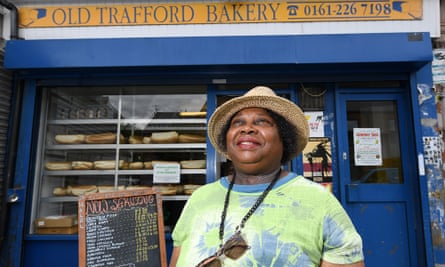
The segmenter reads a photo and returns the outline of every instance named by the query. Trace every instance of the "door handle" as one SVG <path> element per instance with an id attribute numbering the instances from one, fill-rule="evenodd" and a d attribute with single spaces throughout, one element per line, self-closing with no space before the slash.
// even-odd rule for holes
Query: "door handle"
<path id="1" fill-rule="evenodd" d="M 24 189 L 9 189 L 7 193 L 7 202 L 12 204 L 14 203 L 21 202 L 24 198 L 23 199 Z"/>

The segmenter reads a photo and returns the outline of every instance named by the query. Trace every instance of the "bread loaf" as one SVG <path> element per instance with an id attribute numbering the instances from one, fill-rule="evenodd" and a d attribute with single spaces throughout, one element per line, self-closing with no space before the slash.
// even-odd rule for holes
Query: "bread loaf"
<path id="1" fill-rule="evenodd" d="M 160 194 L 164 195 L 176 195 L 176 190 L 177 192 L 176 186 L 172 185 L 157 185 L 153 186 L 153 188 L 156 192 L 162 193 Z"/>
<path id="2" fill-rule="evenodd" d="M 72 135 L 57 135 L 55 136 L 55 140 L 57 143 L 64 144 L 78 144 L 83 143 L 85 142 L 85 138 L 86 136 L 82 134 L 76 134 Z"/>
<path id="3" fill-rule="evenodd" d="M 97 187 L 94 185 L 78 185 L 74 186 L 74 185 L 72 186 L 68 186 L 67 188 L 71 193 L 71 195 L 78 196 L 85 194 L 96 193 L 97 191 Z"/>
<path id="4" fill-rule="evenodd" d="M 176 143 L 178 140 L 179 135 L 178 134 L 176 131 L 172 131 L 168 132 L 158 132 L 152 133 L 151 139 L 151 143 L 158 144 L 172 143 Z"/>
<path id="5" fill-rule="evenodd" d="M 106 192 L 113 192 L 118 191 L 125 190 L 125 186 L 118 186 L 117 189 L 113 186 L 100 185 L 102 186 L 97 186 L 97 192 L 101 193 Z"/>
<path id="6" fill-rule="evenodd" d="M 199 111 L 201 112 L 181 112 L 180 111 L 179 116 L 184 117 L 204 117 L 206 116 L 206 112 L 204 111 L 205 112 Z"/>
<path id="7" fill-rule="evenodd" d="M 206 160 L 187 160 L 185 161 L 180 161 L 181 168 L 188 169 L 202 169 L 206 168 Z"/>
<path id="8" fill-rule="evenodd" d="M 129 165 L 129 169 L 143 169 L 144 167 L 144 163 L 142 162 L 130 162 Z"/>
<path id="9" fill-rule="evenodd" d="M 90 144 L 112 144 L 116 143 L 116 139 L 117 135 L 114 133 L 108 132 L 106 133 L 96 134 L 86 135 L 85 138 L 85 143 Z M 121 133 L 119 142 L 121 143 L 125 143 L 125 138 Z"/>
<path id="10" fill-rule="evenodd" d="M 128 140 L 129 144 L 142 144 L 144 137 L 142 136 L 130 136 Z"/>
<path id="11" fill-rule="evenodd" d="M 153 187 L 141 185 L 129 185 L 131 186 L 127 186 L 126 189 L 127 190 L 139 190 L 146 189 L 150 189 Z"/>
<path id="12" fill-rule="evenodd" d="M 202 135 L 194 134 L 179 134 L 178 141 L 180 143 L 205 143 L 206 141 L 206 136 Z"/>
<path id="13" fill-rule="evenodd" d="M 143 163 L 144 164 L 144 168 L 147 169 L 153 169 L 153 165 L 151 161 L 148 161 Z"/>
<path id="14" fill-rule="evenodd" d="M 75 170 L 89 170 L 93 169 L 94 165 L 93 162 L 85 161 L 73 161 L 72 164 L 72 169 Z"/>
<path id="15" fill-rule="evenodd" d="M 115 169 L 116 165 L 115 160 L 101 160 L 99 161 L 95 161 L 94 164 L 94 169 L 103 170 Z M 123 168 L 125 164 L 125 161 L 123 160 L 119 160 L 119 168 Z"/>
<path id="16" fill-rule="evenodd" d="M 183 191 L 184 189 L 184 194 L 189 195 L 190 195 L 197 189 L 202 185 L 189 184 L 187 184 L 182 187 L 184 187 Z"/>
<path id="17" fill-rule="evenodd" d="M 151 142 L 151 137 L 143 137 L 142 143 L 143 142 L 145 144 L 150 144 Z"/>
<path id="18" fill-rule="evenodd" d="M 68 195 L 67 193 L 67 189 L 63 187 L 55 187 L 53 190 L 53 195 L 56 196 L 64 196 Z"/>
<path id="19" fill-rule="evenodd" d="M 70 162 L 46 162 L 45 165 L 45 169 L 54 171 L 63 170 L 71 170 L 72 168 L 72 163 Z"/>

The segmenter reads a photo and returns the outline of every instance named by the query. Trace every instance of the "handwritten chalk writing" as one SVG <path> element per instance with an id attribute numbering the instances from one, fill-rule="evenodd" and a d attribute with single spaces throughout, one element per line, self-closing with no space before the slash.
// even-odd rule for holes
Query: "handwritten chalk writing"
<path id="1" fill-rule="evenodd" d="M 86 208 L 85 215 L 95 215 L 104 214 L 117 211 L 121 209 L 137 207 L 144 206 L 148 204 L 154 204 L 155 200 L 154 195 L 147 195 L 145 196 L 138 196 L 122 198 L 117 198 L 110 200 L 104 200 L 106 199 L 98 200 L 93 200 L 86 202 Z"/>
<path id="2" fill-rule="evenodd" d="M 163 224 L 162 219 L 162 201 L 159 194 L 150 189 L 143 190 L 132 190 L 125 192 L 98 193 L 79 196 L 79 221 L 84 222 L 84 226 L 79 226 L 79 267 L 120 266 L 154 266 L 167 267 Z"/>

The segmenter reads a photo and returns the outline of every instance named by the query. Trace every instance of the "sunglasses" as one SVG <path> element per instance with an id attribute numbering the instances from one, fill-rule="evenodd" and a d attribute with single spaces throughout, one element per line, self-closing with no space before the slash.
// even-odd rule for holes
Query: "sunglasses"
<path id="1" fill-rule="evenodd" d="M 196 267 L 221 267 L 222 265 L 221 256 L 225 256 L 233 260 L 239 259 L 250 247 L 241 235 L 239 231 L 226 241 L 222 247 L 211 256 L 201 261 Z"/>

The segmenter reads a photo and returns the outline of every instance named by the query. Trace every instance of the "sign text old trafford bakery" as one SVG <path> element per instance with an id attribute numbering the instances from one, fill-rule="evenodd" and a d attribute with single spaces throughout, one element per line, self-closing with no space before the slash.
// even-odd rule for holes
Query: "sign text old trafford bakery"
<path id="1" fill-rule="evenodd" d="M 386 20 L 422 20 L 422 0 L 399 1 L 389 0 L 353 1 L 337 1 L 327 0 L 323 1 L 295 0 L 289 1 L 221 2 L 194 2 L 143 4 L 113 5 L 108 4 L 98 5 L 85 5 L 26 7 L 19 8 L 20 28 L 49 27 L 113 26 L 150 25 L 208 24 L 294 22 L 325 21 L 363 21 Z"/>

